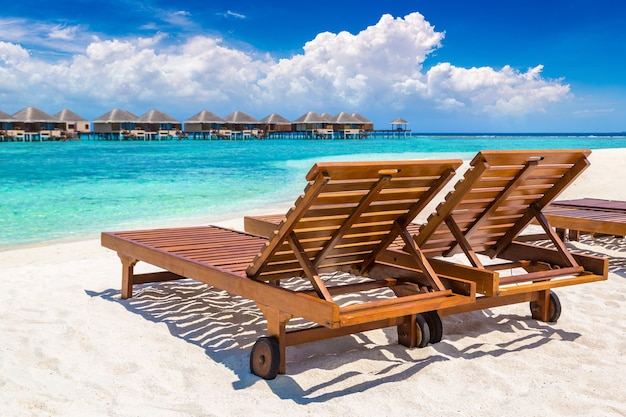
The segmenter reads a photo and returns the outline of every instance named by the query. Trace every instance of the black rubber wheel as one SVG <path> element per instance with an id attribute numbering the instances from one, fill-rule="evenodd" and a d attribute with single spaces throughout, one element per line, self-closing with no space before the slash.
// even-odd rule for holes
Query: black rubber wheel
<path id="1" fill-rule="evenodd" d="M 548 316 L 548 323 L 556 323 L 561 315 L 561 310 L 562 310 L 560 301 L 558 297 L 554 292 L 550 291 L 549 297 Z M 530 305 L 531 312 L 534 316 L 536 311 L 540 310 L 537 302 L 531 302 Z"/>
<path id="2" fill-rule="evenodd" d="M 561 313 L 561 305 L 560 301 L 558 297 L 554 292 L 550 291 L 549 315 L 549 323 L 556 323 L 560 317 Z"/>
<path id="3" fill-rule="evenodd" d="M 430 333 L 430 338 L 429 342 L 432 344 L 438 343 L 442 340 L 443 332 L 443 324 L 441 318 L 437 312 L 438 311 L 431 311 L 424 313 L 422 313 L 428 325 Z"/>
<path id="4" fill-rule="evenodd" d="M 250 355 L 250 369 L 252 373 L 267 380 L 273 379 L 278 375 L 280 364 L 280 351 L 278 339 L 275 337 L 261 337 L 255 342 Z"/>
<path id="5" fill-rule="evenodd" d="M 420 314 L 416 314 L 416 332 L 417 334 L 416 347 L 423 348 L 427 346 L 430 341 L 431 336 L 429 327 L 424 315 Z"/>

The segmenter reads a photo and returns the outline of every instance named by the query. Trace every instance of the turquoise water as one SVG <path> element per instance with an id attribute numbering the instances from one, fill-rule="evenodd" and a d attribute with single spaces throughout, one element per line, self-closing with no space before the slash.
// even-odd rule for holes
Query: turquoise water
<path id="1" fill-rule="evenodd" d="M 196 224 L 200 220 L 217 221 L 236 217 L 258 208 L 289 205 L 304 190 L 304 176 L 314 162 L 324 160 L 424 159 L 456 157 L 467 159 L 481 149 L 599 148 L 626 148 L 626 136 L 620 135 L 611 137 L 573 136 L 506 136 L 461 136 L 414 137 L 405 139 L 381 139 L 320 141 L 314 140 L 220 141 L 116 142 L 84 141 L 80 142 L 0 143 L 0 249 L 59 240 L 98 237 L 100 231 L 161 226 L 175 224 Z"/>

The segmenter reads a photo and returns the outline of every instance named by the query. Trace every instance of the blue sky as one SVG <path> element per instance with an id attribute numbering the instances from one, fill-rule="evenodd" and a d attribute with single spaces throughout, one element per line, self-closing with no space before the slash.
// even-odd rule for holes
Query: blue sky
<path id="1" fill-rule="evenodd" d="M 335 114 L 341 111 L 358 112 L 373 120 L 378 128 L 387 128 L 390 121 L 400 116 L 409 121 L 411 130 L 422 132 L 624 132 L 626 127 L 626 4 L 621 0 L 528 0 L 524 2 L 444 0 L 381 2 L 319 0 L 315 2 L 253 1 L 91 0 L 29 1 L 4 1 L 0 10 L 0 110 L 12 114 L 31 104 L 51 114 L 66 107 L 91 120 L 116 107 L 141 115 L 154 107 L 184 121 L 204 108 L 223 117 L 237 109 L 261 119 L 274 111 L 292 120 L 310 110 Z"/>

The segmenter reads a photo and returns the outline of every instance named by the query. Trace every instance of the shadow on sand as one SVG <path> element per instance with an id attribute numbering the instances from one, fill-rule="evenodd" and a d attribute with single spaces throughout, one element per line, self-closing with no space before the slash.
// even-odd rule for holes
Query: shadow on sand
<path id="1" fill-rule="evenodd" d="M 266 382 L 278 397 L 302 404 L 321 402 L 334 398 L 366 391 L 374 387 L 408 378 L 434 363 L 458 359 L 473 359 L 485 356 L 500 356 L 537 347 L 554 341 L 572 341 L 581 335 L 554 328 L 527 317 L 512 315 L 499 315 L 488 309 L 444 318 L 444 341 L 421 350 L 410 350 L 398 344 L 396 328 L 383 329 L 383 334 L 369 332 L 287 348 L 287 374 Z M 265 334 L 267 323 L 253 301 L 239 297 L 234 297 L 225 292 L 191 280 L 182 280 L 157 284 L 136 286 L 134 297 L 128 300 L 121 300 L 119 290 L 111 289 L 100 292 L 87 291 L 88 295 L 116 303 L 152 322 L 165 323 L 172 335 L 204 349 L 208 357 L 232 370 L 240 379 L 233 384 L 234 389 L 243 389 L 261 381 L 249 371 L 249 356 L 251 348 L 258 337 Z M 344 373 L 314 386 L 304 387 L 298 382 L 300 374 L 313 371 L 334 370 L 345 367 Z M 491 332 L 510 334 L 511 338 L 495 347 L 481 342 L 481 335 Z M 358 361 L 377 362 L 375 378 L 360 369 Z M 462 349 L 455 347 L 457 341 L 470 337 L 477 342 Z"/>
<path id="2" fill-rule="evenodd" d="M 421 350 L 409 350 L 397 344 L 397 331 L 392 327 L 377 333 L 364 333 L 287 348 L 287 374 L 266 382 L 279 398 L 291 400 L 299 404 L 322 402 L 335 398 L 365 391 L 384 384 L 409 378 L 434 363 L 460 359 L 471 360 L 487 356 L 498 357 L 556 342 L 573 342 L 581 335 L 533 320 L 528 316 L 499 314 L 497 309 L 471 312 L 444 318 L 444 340 Z M 240 379 L 233 384 L 234 389 L 243 389 L 261 381 L 249 371 L 249 356 L 251 348 L 257 338 L 265 334 L 266 324 L 264 317 L 253 301 L 234 296 L 190 279 L 136 287 L 133 299 L 121 300 L 119 290 L 111 289 L 100 292 L 87 291 L 88 295 L 116 303 L 152 322 L 165 323 L 173 336 L 204 349 L 208 357 L 232 370 Z M 621 277 L 626 277 L 626 246 L 626 239 L 610 236 L 582 236 L 580 242 L 567 242 L 568 247 L 575 252 L 600 256 L 609 252 L 609 271 Z M 336 377 L 305 388 L 299 382 L 298 374 L 329 371 Z M 377 362 L 375 379 L 359 366 L 360 361 Z M 497 331 L 500 344 L 483 343 L 480 336 Z M 337 376 L 337 368 L 347 369 Z M 466 344 L 468 338 L 476 343 Z M 296 327 L 303 323 L 294 320 Z"/>

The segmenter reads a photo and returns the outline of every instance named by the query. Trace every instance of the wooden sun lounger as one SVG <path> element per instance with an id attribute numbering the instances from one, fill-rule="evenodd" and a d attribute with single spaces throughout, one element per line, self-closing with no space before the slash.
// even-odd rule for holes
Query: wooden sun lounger
<path id="1" fill-rule="evenodd" d="M 546 322 L 556 322 L 560 313 L 560 303 L 550 288 L 606 280 L 608 275 L 608 261 L 604 258 L 570 253 L 542 211 L 588 166 L 588 150 L 540 150 L 535 151 L 482 151 L 472 160 L 470 169 L 415 236 L 415 242 L 428 257 L 448 257 L 461 252 L 470 264 L 492 274 L 479 277 L 466 275 L 465 278 L 476 282 L 478 296 L 475 304 L 441 309 L 442 315 L 529 301 L 533 317 Z M 514 240 L 534 220 L 541 226 L 554 247 L 548 248 Z M 440 273 L 463 277 L 463 271 L 453 272 L 460 263 L 432 259 L 433 267 Z M 505 275 L 508 270 L 517 272 Z"/>
<path id="2" fill-rule="evenodd" d="M 603 234 L 618 236 L 626 236 L 626 201 L 619 201 L 600 199 L 585 198 L 581 199 L 556 201 L 544 209 L 545 216 L 549 221 L 551 225 L 557 229 L 557 232 L 563 240 L 567 234 L 569 240 L 578 240 L 580 233 Z"/>
<path id="3" fill-rule="evenodd" d="M 117 252 L 122 262 L 122 298 L 132 297 L 133 285 L 184 278 L 190 278 L 255 301 L 267 320 L 267 337 L 259 337 L 252 350 L 250 360 L 251 371 L 268 380 L 285 371 L 285 350 L 287 346 L 384 327 L 398 326 L 399 343 L 410 347 L 424 346 L 430 339 L 428 323 L 440 317 L 433 311 L 475 302 L 475 286 L 473 282 L 436 274 L 413 240 L 406 227 L 450 179 L 461 160 L 443 161 L 370 162 L 360 163 L 321 163 L 314 166 L 307 175 L 308 184 L 304 193 L 278 225 L 265 237 L 211 226 L 102 233 L 102 245 Z M 357 284 L 328 285 L 322 273 L 345 271 L 371 278 Z M 406 266 L 380 260 L 389 251 L 388 247 L 399 236 L 408 249 Z M 314 328 L 287 331 L 287 323 L 293 318 L 301 318 L 317 324 Z M 140 261 L 157 266 L 165 271 L 149 274 L 134 274 L 134 265 Z M 382 288 L 393 290 L 384 299 L 367 297 L 369 290 Z M 362 301 L 345 303 L 341 297 L 346 294 L 362 296 Z M 294 284 L 294 277 L 304 277 Z"/>
<path id="4" fill-rule="evenodd" d="M 442 275 L 459 277 L 476 283 L 478 295 L 475 303 L 439 309 L 440 315 L 452 314 L 529 301 L 533 318 L 554 323 L 561 312 L 558 298 L 551 288 L 608 279 L 608 260 L 594 256 L 571 254 L 556 234 L 542 213 L 542 209 L 561 193 L 588 165 L 587 156 L 590 151 L 483 151 L 474 158 L 468 171 L 425 225 L 409 224 L 407 228 L 435 271 Z M 550 249 L 514 240 L 534 218 L 542 227 L 555 248 Z M 263 235 L 275 227 L 276 215 L 244 217 L 245 230 Z M 410 264 L 402 241 L 396 240 L 379 259 L 400 265 Z M 458 252 L 464 253 L 470 265 L 444 259 Z M 502 277 L 499 272 L 515 269 L 517 273 Z M 478 255 L 496 258 L 487 265 Z M 441 328 L 436 331 L 440 337 Z M 437 343 L 437 337 L 430 340 Z"/>

